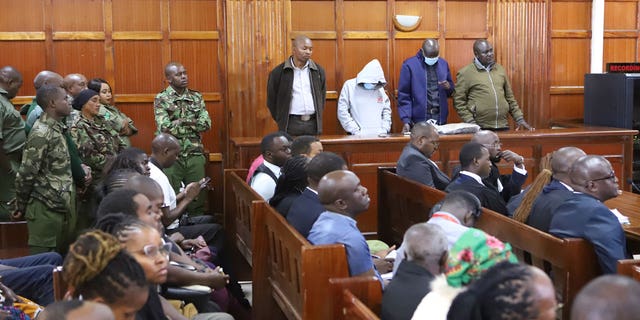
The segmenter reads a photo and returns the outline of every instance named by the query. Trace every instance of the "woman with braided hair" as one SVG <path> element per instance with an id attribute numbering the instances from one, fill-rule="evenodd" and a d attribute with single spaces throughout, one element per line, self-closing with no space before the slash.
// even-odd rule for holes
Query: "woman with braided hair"
<path id="1" fill-rule="evenodd" d="M 83 234 L 72 244 L 63 265 L 63 277 L 69 286 L 69 293 L 72 297 L 101 302 L 109 306 L 113 312 L 116 320 L 126 320 L 135 319 L 137 311 L 143 307 L 147 301 L 149 291 L 144 271 L 139 263 L 122 248 L 120 241 L 113 236 L 98 230 L 94 230 Z"/>
<path id="2" fill-rule="evenodd" d="M 293 201 L 305 190 L 307 183 L 306 165 L 309 160 L 310 159 L 303 155 L 296 155 L 286 161 L 284 165 L 281 169 L 281 174 L 277 181 L 273 197 L 270 199 L 269 204 L 275 208 L 279 213 L 286 217 Z"/>
<path id="3" fill-rule="evenodd" d="M 467 290 L 462 292 L 453 300 L 447 316 L 447 320 L 498 320 L 502 319 L 517 320 L 555 320 L 557 306 L 553 284 L 547 275 L 541 270 L 531 266 L 503 261 L 490 268 L 477 280 L 470 285 Z"/>

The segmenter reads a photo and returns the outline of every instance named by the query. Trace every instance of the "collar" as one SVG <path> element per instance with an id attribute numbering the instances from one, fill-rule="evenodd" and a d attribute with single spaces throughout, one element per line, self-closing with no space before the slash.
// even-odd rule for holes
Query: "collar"
<path id="1" fill-rule="evenodd" d="M 43 112 L 40 118 L 40 121 L 45 124 L 59 131 L 63 131 L 67 129 L 67 127 L 63 122 L 62 120 L 56 120 L 48 115 L 47 113 Z"/>
<path id="2" fill-rule="evenodd" d="M 283 68 L 286 69 L 293 69 L 295 68 L 293 62 L 292 63 L 293 56 L 289 56 L 289 58 L 284 61 L 284 65 Z M 318 71 L 318 67 L 312 59 L 309 59 L 307 62 L 306 66 L 313 70 Z"/>
<path id="3" fill-rule="evenodd" d="M 190 96 L 187 94 L 191 91 L 190 90 L 189 88 L 185 88 L 184 92 L 181 94 L 176 91 L 170 84 L 165 90 L 169 95 L 182 97 L 183 96 Z"/>
<path id="4" fill-rule="evenodd" d="M 486 67 L 480 63 L 480 62 L 475 56 L 473 62 L 477 69 L 484 70 L 488 72 L 492 70 L 496 63 L 495 62 L 492 64 Z"/>
<path id="5" fill-rule="evenodd" d="M 318 195 L 318 191 L 315 190 L 307 186 L 306 189 L 315 194 Z"/>
<path id="6" fill-rule="evenodd" d="M 266 160 L 264 160 L 263 164 L 269 169 L 278 177 L 280 176 L 281 167 L 278 166 L 269 162 Z"/>
<path id="7" fill-rule="evenodd" d="M 472 178 L 478 182 L 479 183 L 483 185 L 484 185 L 480 176 L 474 173 L 467 171 L 463 170 L 459 172 L 461 173 L 459 174 L 463 174 L 468 176 Z"/>
<path id="8" fill-rule="evenodd" d="M 8 93 L 5 89 L 1 88 L 0 89 L 0 94 L 5 95 Z M 34 99 L 35 101 L 35 98 Z"/>
<path id="9" fill-rule="evenodd" d="M 558 182 L 568 190 L 574 192 L 574 189 L 572 187 L 565 183 L 559 180 L 557 180 Z"/>
<path id="10" fill-rule="evenodd" d="M 155 166 L 159 169 L 162 170 L 163 168 L 157 160 L 152 156 L 150 157 L 149 158 L 149 162 Z"/>
<path id="11" fill-rule="evenodd" d="M 438 211 L 433 214 L 431 219 L 436 218 L 447 220 L 454 223 L 461 225 L 461 223 L 458 218 L 451 214 L 447 212 L 442 211 Z"/>
<path id="12" fill-rule="evenodd" d="M 328 216 L 332 219 L 340 219 L 344 220 L 350 224 L 354 226 L 358 225 L 357 224 L 356 220 L 344 214 L 338 213 L 331 211 L 328 210 L 323 213 L 324 214 Z"/>

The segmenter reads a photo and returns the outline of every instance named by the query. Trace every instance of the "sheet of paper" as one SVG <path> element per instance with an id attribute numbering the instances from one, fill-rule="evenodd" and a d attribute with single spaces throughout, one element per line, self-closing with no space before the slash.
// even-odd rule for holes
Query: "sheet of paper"
<path id="1" fill-rule="evenodd" d="M 617 218 L 620 223 L 624 225 L 629 225 L 630 223 L 629 219 L 628 217 L 621 214 L 618 209 L 611 209 L 611 211 Z"/>

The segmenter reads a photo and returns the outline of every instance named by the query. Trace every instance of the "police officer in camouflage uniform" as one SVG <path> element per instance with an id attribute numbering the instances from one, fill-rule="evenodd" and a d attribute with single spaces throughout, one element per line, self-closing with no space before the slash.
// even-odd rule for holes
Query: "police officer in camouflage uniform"
<path id="1" fill-rule="evenodd" d="M 75 110 L 80 110 L 80 116 L 78 120 L 71 129 L 71 135 L 73 140 L 77 146 L 82 163 L 90 167 L 93 180 L 86 190 L 79 204 L 79 227 L 87 227 L 92 224 L 93 214 L 96 208 L 95 187 L 103 178 L 103 169 L 108 160 L 114 157 L 121 151 L 127 147 L 119 137 L 118 133 L 110 126 L 106 122 L 99 112 L 100 106 L 98 93 L 90 89 L 84 89 L 74 98 L 72 106 Z"/>
<path id="2" fill-rule="evenodd" d="M 17 210 L 14 214 L 14 218 L 26 218 L 28 229 L 28 239 L 29 249 L 31 254 L 54 251 L 64 254 L 72 238 L 76 225 L 75 196 L 69 152 L 64 132 L 68 129 L 62 119 L 70 113 L 70 108 L 64 90 L 58 86 L 45 86 L 38 89 L 36 96 L 38 105 L 44 108 L 44 112 L 35 123 L 30 133 L 25 146 L 23 157 L 16 179 L 16 187 L 17 193 L 16 202 Z"/>
<path id="3" fill-rule="evenodd" d="M 171 167 L 164 170 L 176 193 L 180 192 L 181 183 L 187 184 L 203 179 L 205 175 L 205 165 L 206 161 L 201 137 L 201 133 L 211 128 L 211 121 L 202 96 L 199 92 L 188 89 L 188 77 L 185 67 L 179 63 L 171 62 L 165 68 L 165 76 L 169 86 L 156 96 L 154 104 L 155 118 L 157 126 L 157 133 L 169 133 L 179 140 L 181 147 L 181 151 L 175 164 Z M 187 211 L 192 215 L 202 215 L 204 208 L 204 197 L 199 197 L 188 206 Z"/>
<path id="4" fill-rule="evenodd" d="M 24 129 L 24 122 L 20 115 L 9 100 L 15 97 L 23 82 L 22 76 L 15 68 L 8 66 L 0 68 L 0 220 L 8 221 L 11 210 L 9 203 L 15 198 L 15 187 L 14 183 L 17 170 L 20 163 L 22 152 L 26 139 L 26 135 Z"/>

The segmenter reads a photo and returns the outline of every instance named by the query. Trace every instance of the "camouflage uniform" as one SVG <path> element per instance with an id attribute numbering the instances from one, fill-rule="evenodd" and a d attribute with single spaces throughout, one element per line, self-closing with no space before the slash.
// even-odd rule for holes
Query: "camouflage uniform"
<path id="1" fill-rule="evenodd" d="M 23 148 L 26 140 L 26 135 L 24 129 L 24 121 L 13 105 L 5 96 L 7 94 L 6 90 L 0 88 L 0 139 L 2 146 L 2 150 L 9 160 L 9 164 L 11 168 L 8 172 L 4 169 L 0 170 L 0 220 L 9 221 L 9 214 L 12 210 L 7 203 L 15 198 L 15 179 L 17 170 L 19 166 Z"/>
<path id="2" fill-rule="evenodd" d="M 115 156 L 127 146 L 119 139 L 118 133 L 107 124 L 102 116 L 98 115 L 94 116 L 93 120 L 86 119 L 80 112 L 80 116 L 71 129 L 71 133 L 72 139 L 77 146 L 80 157 L 83 163 L 91 168 L 92 179 L 92 183 L 85 189 L 83 197 L 79 197 L 77 205 L 78 209 L 78 229 L 88 228 L 92 225 L 95 219 L 95 211 L 97 207 L 96 186 L 102 181 L 103 175 L 103 169 L 108 160 Z"/>
<path id="3" fill-rule="evenodd" d="M 17 200 L 16 204 L 19 211 L 24 212 L 28 227 L 28 242 L 31 254 L 47 251 L 57 251 L 64 254 L 69 243 L 73 240 L 71 236 L 76 226 L 75 197 L 69 152 L 65 132 L 67 128 L 63 122 L 55 120 L 45 113 L 35 123 L 27 140 L 21 165 L 16 178 Z"/>
<path id="4" fill-rule="evenodd" d="M 163 169 L 177 194 L 183 181 L 186 184 L 202 179 L 205 175 L 205 167 L 206 161 L 201 136 L 201 132 L 211 129 L 211 121 L 202 96 L 199 92 L 187 89 L 181 94 L 179 94 L 170 86 L 156 96 L 154 104 L 155 117 L 157 128 L 157 133 L 169 133 L 177 138 L 181 146 L 181 151 L 176 162 L 172 167 Z M 198 197 L 198 199 L 192 202 L 187 209 L 191 215 L 202 215 L 204 208 L 204 197 Z"/>
<path id="5" fill-rule="evenodd" d="M 126 147 L 118 137 L 118 133 L 107 125 L 103 117 L 97 114 L 92 121 L 80 115 L 79 119 L 71 129 L 71 136 L 78 148 L 82 162 L 91 168 L 92 176 L 93 180 L 92 185 L 94 185 L 102 179 L 102 170 L 108 159 L 114 157 L 122 150 Z"/>
<path id="6" fill-rule="evenodd" d="M 125 145 L 131 146 L 131 144 L 128 136 L 120 134 L 123 128 L 123 121 L 127 118 L 129 128 L 131 129 L 133 135 L 137 133 L 138 129 L 133 125 L 133 120 L 128 117 L 118 109 L 115 106 L 102 104 L 99 111 L 99 115 L 103 116 L 105 120 L 115 131 L 119 133 L 119 136 Z"/>

